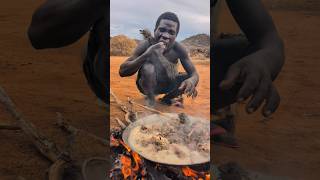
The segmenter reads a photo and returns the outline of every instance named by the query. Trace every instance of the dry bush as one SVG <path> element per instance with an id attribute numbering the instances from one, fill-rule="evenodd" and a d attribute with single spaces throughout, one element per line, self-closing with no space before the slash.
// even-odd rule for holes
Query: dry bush
<path id="1" fill-rule="evenodd" d="M 137 42 L 134 40 L 129 38 L 124 35 L 117 35 L 119 36 L 115 36 L 110 39 L 110 55 L 113 56 L 128 56 L 132 55 L 133 51 L 136 47 L 137 46 Z"/>

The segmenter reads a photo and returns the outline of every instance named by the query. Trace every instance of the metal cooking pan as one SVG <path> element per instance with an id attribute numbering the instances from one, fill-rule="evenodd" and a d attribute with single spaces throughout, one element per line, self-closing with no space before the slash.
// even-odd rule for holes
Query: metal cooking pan
<path id="1" fill-rule="evenodd" d="M 131 132 L 135 127 L 143 125 L 154 124 L 159 122 L 159 116 L 161 115 L 154 114 L 153 115 L 147 116 L 136 121 L 127 126 L 122 135 L 122 138 L 125 143 L 134 151 L 144 158 L 150 161 L 167 165 L 184 166 L 198 165 L 203 164 L 210 162 L 210 155 L 204 160 L 197 160 L 190 163 L 190 161 L 175 163 L 166 162 L 165 160 L 157 160 L 154 158 L 147 157 L 143 154 L 138 152 L 134 146 L 129 142 L 129 136 Z M 209 132 L 210 130 L 210 124 L 208 120 L 203 120 L 205 119 L 189 116 L 188 117 L 188 118 L 191 124 L 195 122 L 199 123 L 203 123 L 203 127 L 208 129 Z M 175 118 L 178 118 L 178 115 L 173 113 L 165 113 L 168 115 Z M 164 118 L 160 120 L 167 121 L 165 120 L 170 121 L 170 119 L 165 117 L 162 117 Z"/>

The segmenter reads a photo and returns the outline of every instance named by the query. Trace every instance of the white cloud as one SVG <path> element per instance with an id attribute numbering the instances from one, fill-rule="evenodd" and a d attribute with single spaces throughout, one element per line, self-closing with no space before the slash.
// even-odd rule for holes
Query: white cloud
<path id="1" fill-rule="evenodd" d="M 124 34 L 128 36 L 136 38 L 140 38 L 139 29 L 147 28 L 153 31 L 155 23 L 159 15 L 167 11 L 175 12 L 178 16 L 180 21 L 180 31 L 177 39 L 180 40 L 199 33 L 204 33 L 209 34 L 210 30 L 210 0 L 201 0 L 197 1 L 191 0 L 163 0 L 159 1 L 151 0 L 111 0 L 110 3 L 111 12 L 110 17 L 111 21 L 110 28 L 111 35 Z"/>

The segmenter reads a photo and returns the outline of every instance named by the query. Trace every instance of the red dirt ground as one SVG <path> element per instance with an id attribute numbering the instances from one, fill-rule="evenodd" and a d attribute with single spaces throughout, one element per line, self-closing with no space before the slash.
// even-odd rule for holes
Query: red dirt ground
<path id="1" fill-rule="evenodd" d="M 191 115 L 201 117 L 208 119 L 210 118 L 210 68 L 208 60 L 196 60 L 196 67 L 200 77 L 200 80 L 197 89 L 199 93 L 196 99 L 184 98 L 184 109 L 172 106 L 167 106 L 157 103 L 155 108 L 163 112 L 185 112 Z M 111 57 L 110 66 L 111 66 L 110 75 L 110 83 L 112 91 L 116 94 L 120 100 L 126 102 L 128 97 L 132 98 L 141 104 L 145 104 L 144 98 L 142 94 L 138 90 L 135 83 L 136 75 L 129 77 L 121 78 L 118 73 L 120 65 L 127 57 Z M 111 111 L 111 127 L 118 126 L 117 122 L 112 118 L 118 117 L 123 119 L 123 114 L 112 102 Z M 139 111 L 144 109 L 138 108 Z M 181 65 L 179 67 L 182 72 Z"/>

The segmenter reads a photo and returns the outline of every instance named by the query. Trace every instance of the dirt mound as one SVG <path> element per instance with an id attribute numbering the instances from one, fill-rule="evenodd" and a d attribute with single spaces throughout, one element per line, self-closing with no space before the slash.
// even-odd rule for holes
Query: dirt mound
<path id="1" fill-rule="evenodd" d="M 131 39 L 124 35 L 119 35 L 110 38 L 110 55 L 115 56 L 130 56 L 133 52 L 133 51 L 137 45 L 137 42 L 133 39 Z"/>
<path id="2" fill-rule="evenodd" d="M 205 34 L 198 34 L 196 35 L 195 35 L 185 39 L 186 40 L 181 41 L 181 43 L 185 46 L 191 57 L 197 57 L 201 59 L 208 58 L 210 54 L 209 52 L 210 48 L 210 39 L 209 35 Z"/>

